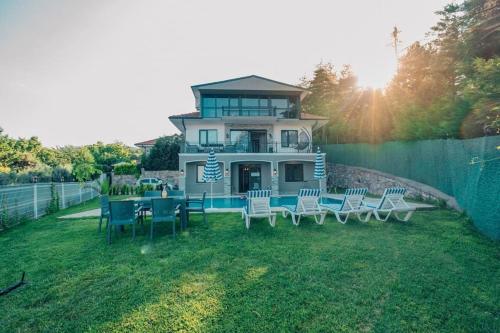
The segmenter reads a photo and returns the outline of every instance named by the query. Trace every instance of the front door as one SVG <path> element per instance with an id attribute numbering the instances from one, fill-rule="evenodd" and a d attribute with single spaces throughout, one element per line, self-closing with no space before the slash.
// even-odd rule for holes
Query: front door
<path id="1" fill-rule="evenodd" d="M 239 165 L 239 193 L 245 193 L 250 190 L 261 190 L 261 169 L 260 165 L 250 165 L 244 164 L 246 165 Z"/>

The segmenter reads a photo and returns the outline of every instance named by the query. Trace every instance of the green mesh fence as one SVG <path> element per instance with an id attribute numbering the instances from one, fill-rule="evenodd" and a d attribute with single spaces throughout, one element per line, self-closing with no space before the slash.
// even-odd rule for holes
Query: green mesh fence
<path id="1" fill-rule="evenodd" d="M 370 144 L 352 144 L 326 145 L 322 147 L 328 162 L 357 166 L 377 170 L 417 181 L 434 187 L 454 197 L 460 205 L 472 219 L 479 230 L 492 238 L 500 239 L 500 136 L 463 140 L 431 140 L 412 142 L 390 142 L 376 145 Z"/>

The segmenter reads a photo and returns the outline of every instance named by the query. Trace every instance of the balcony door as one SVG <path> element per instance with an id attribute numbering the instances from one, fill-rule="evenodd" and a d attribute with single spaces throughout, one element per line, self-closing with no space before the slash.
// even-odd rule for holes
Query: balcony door
<path id="1" fill-rule="evenodd" d="M 236 146 L 236 152 L 255 153 L 262 153 L 267 152 L 267 132 L 264 130 L 231 130 L 231 144 Z"/>

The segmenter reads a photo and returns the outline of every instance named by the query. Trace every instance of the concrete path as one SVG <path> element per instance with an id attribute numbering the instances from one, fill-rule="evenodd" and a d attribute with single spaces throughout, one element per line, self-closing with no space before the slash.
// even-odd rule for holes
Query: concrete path
<path id="1" fill-rule="evenodd" d="M 101 213 L 101 209 L 99 208 L 95 209 L 94 209 L 68 215 L 60 216 L 59 219 L 74 219 L 83 218 L 96 217 L 100 217 Z"/>
<path id="2" fill-rule="evenodd" d="M 59 217 L 59 219 L 76 219 L 83 218 L 100 217 L 101 212 L 100 208 L 96 208 L 98 209 L 94 209 L 77 213 L 67 215 Z M 241 208 L 206 208 L 207 213 L 237 212 L 241 212 Z M 408 202 L 409 206 L 415 208 L 415 210 L 426 210 L 435 209 L 436 207 L 432 205 L 423 203 L 416 203 Z M 328 194 L 324 196 L 327 197 L 342 200 L 344 195 L 340 194 Z M 374 204 L 378 202 L 378 198 L 365 198 L 365 202 Z M 284 209 L 280 207 L 272 207 L 272 211 L 280 211 Z"/>

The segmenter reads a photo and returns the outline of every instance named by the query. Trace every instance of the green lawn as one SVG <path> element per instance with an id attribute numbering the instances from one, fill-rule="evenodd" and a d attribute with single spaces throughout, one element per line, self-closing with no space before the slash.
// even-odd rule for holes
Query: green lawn
<path id="1" fill-rule="evenodd" d="M 437 210 L 430 212 L 417 212 L 408 224 L 371 221 L 365 225 L 353 220 L 346 225 L 339 224 L 330 216 L 322 227 L 307 218 L 298 228 L 280 217 L 274 230 L 264 221 L 255 221 L 250 230 L 246 230 L 239 214 L 214 214 L 209 216 L 209 226 L 205 227 L 199 217 L 194 217 L 188 230 L 173 240 L 166 225 L 156 229 L 159 233 L 152 243 L 141 231 L 133 242 L 128 231 L 107 246 L 104 234 L 97 234 L 97 219 L 59 220 L 52 215 L 0 234 L 0 286 L 4 287 L 18 279 L 21 271 L 26 270 L 29 284 L 0 298 L 0 331 L 9 332 L 149 331 L 172 332 L 396 332 L 407 331 L 430 332 L 500 332 L 500 245 L 478 234 L 464 217 L 452 211 Z M 68 209 L 58 215 L 98 206 L 96 200 L 89 205 Z"/>

